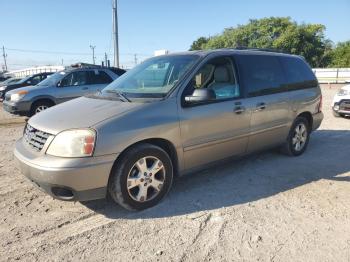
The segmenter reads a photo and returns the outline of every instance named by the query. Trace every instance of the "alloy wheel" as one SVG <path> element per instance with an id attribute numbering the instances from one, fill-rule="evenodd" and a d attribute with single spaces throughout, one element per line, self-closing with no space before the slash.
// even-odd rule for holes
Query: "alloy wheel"
<path id="1" fill-rule="evenodd" d="M 47 105 L 40 105 L 42 106 L 38 106 L 35 110 L 35 114 L 36 114 L 45 110 L 49 108 L 48 107 Z"/>
<path id="2" fill-rule="evenodd" d="M 153 199 L 160 193 L 162 188 L 165 181 L 165 168 L 162 162 L 158 158 L 151 156 L 147 156 L 138 160 L 133 166 L 129 172 L 127 179 L 127 189 L 130 197 L 134 200 L 138 202 L 143 202 L 148 201 Z"/>
<path id="3" fill-rule="evenodd" d="M 303 150 L 304 147 L 307 141 L 308 133 L 307 127 L 306 127 L 304 123 L 299 123 L 295 128 L 293 137 L 292 142 L 294 149 L 299 152 L 299 151 Z"/>

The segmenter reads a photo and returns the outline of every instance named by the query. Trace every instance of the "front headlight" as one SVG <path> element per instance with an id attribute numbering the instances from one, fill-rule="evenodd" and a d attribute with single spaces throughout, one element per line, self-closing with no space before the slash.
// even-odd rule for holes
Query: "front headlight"
<path id="1" fill-rule="evenodd" d="M 64 131 L 58 134 L 53 140 L 49 146 L 46 153 L 53 156 L 64 157 L 87 157 L 92 156 L 94 150 L 96 138 L 96 132 L 91 129 L 76 129 Z"/>
<path id="2" fill-rule="evenodd" d="M 0 91 L 4 91 L 7 87 L 8 86 L 0 86 Z"/>
<path id="3" fill-rule="evenodd" d="M 10 100 L 16 102 L 20 100 L 27 94 L 28 94 L 28 91 L 19 91 L 19 92 L 12 94 Z"/>

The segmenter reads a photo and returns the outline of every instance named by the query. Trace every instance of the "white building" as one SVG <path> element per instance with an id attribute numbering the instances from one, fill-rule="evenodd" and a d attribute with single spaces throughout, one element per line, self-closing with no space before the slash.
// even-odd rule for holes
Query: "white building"
<path id="1" fill-rule="evenodd" d="M 166 49 L 162 50 L 158 50 L 154 51 L 154 56 L 158 56 L 165 55 L 169 54 L 169 50 L 164 50 Z"/>

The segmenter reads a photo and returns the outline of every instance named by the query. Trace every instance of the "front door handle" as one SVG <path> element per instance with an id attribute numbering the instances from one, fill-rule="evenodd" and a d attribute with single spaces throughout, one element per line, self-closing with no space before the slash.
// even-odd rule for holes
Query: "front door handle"
<path id="1" fill-rule="evenodd" d="M 83 87 L 82 90 L 88 90 L 88 87 Z"/>
<path id="2" fill-rule="evenodd" d="M 259 103 L 258 103 L 256 107 L 256 110 L 254 111 L 261 111 L 265 109 L 266 109 L 266 104 L 263 102 Z"/>
<path id="3" fill-rule="evenodd" d="M 245 111 L 245 107 L 241 106 L 242 105 L 237 105 L 234 109 L 234 113 L 239 114 L 243 113 Z"/>

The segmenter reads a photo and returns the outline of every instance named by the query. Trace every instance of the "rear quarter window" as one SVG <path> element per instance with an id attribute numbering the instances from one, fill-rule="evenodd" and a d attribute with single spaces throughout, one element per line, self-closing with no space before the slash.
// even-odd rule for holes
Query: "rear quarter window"
<path id="1" fill-rule="evenodd" d="M 99 70 L 93 70 L 95 71 L 90 71 L 88 72 L 89 76 L 89 83 L 92 84 L 107 84 L 112 82 L 113 80 L 106 72 Z"/>
<path id="2" fill-rule="evenodd" d="M 286 82 L 288 90 L 296 90 L 300 89 L 316 87 L 318 84 L 317 80 L 314 74 L 310 68 L 302 58 L 296 57 L 280 57 L 281 63 L 286 76 Z"/>

